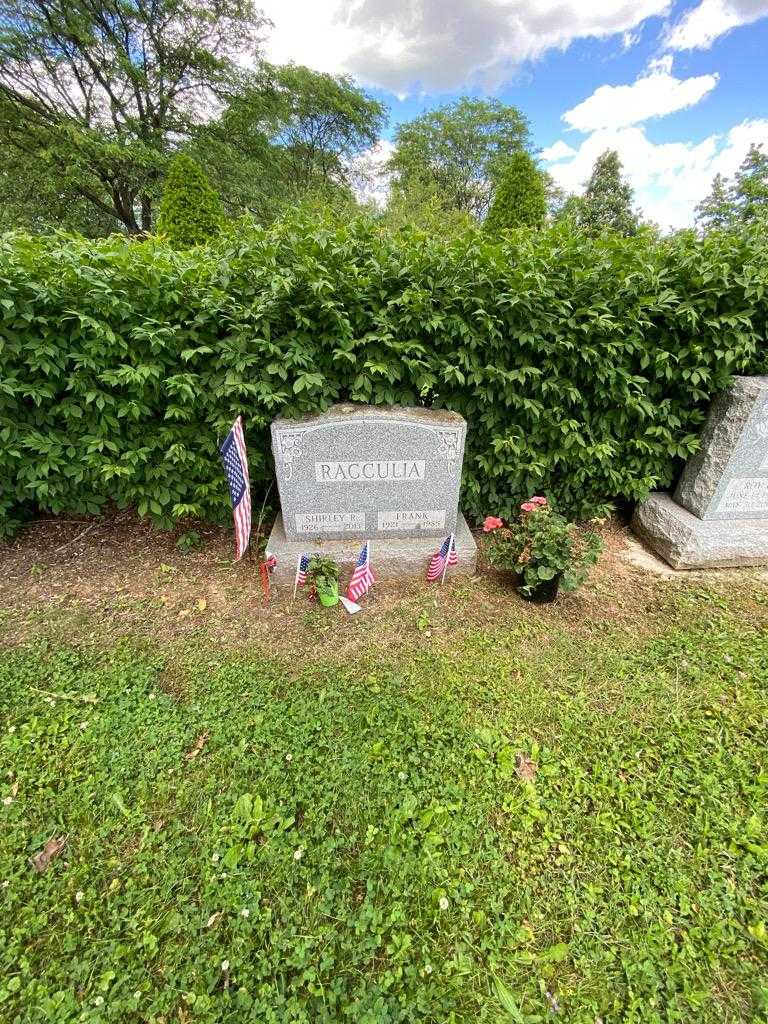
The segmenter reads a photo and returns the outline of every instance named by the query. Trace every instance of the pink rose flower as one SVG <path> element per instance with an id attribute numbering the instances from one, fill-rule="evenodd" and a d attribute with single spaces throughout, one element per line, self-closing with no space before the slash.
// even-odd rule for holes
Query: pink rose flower
<path id="1" fill-rule="evenodd" d="M 523 503 L 522 503 L 520 507 L 522 511 L 526 513 L 530 513 L 534 511 L 540 506 L 532 501 L 528 501 Z"/>
<path id="2" fill-rule="evenodd" d="M 483 527 L 483 531 L 487 533 L 503 526 L 503 521 L 501 518 L 493 516 L 489 516 L 484 520 Z"/>
<path id="3" fill-rule="evenodd" d="M 542 496 L 534 496 L 529 500 L 533 503 L 538 506 L 545 506 L 549 503 L 546 498 Z"/>

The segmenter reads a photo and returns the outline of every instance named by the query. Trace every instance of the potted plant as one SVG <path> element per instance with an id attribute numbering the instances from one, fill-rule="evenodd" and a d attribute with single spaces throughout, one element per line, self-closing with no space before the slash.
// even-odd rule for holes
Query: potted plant
<path id="1" fill-rule="evenodd" d="M 331 558 L 316 554 L 311 557 L 307 570 L 307 580 L 313 590 L 317 595 L 321 604 L 327 607 L 336 605 L 339 601 L 338 583 L 340 570 L 335 561 Z"/>
<path id="2" fill-rule="evenodd" d="M 584 581 L 590 568 L 597 560 L 602 550 L 602 539 L 593 531 L 582 531 L 552 509 L 545 497 L 535 496 L 521 504 L 518 519 L 505 524 L 500 517 L 490 516 L 485 519 L 483 528 L 488 537 L 487 554 L 490 565 L 510 570 L 515 574 L 520 595 L 527 600 L 538 603 L 554 602 L 560 588 L 567 592 L 573 590 Z"/>

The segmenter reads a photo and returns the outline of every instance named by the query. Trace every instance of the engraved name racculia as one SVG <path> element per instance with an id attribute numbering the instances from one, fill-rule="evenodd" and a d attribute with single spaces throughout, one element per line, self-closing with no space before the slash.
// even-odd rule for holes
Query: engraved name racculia
<path id="1" fill-rule="evenodd" d="M 332 461 L 315 463 L 316 482 L 369 482 L 392 481 L 423 481 L 425 477 L 425 460 L 375 460 L 373 461 Z"/>

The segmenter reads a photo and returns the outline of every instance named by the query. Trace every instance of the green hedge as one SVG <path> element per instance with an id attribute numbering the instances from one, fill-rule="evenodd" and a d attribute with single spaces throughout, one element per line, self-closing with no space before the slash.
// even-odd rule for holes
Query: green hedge
<path id="1" fill-rule="evenodd" d="M 530 492 L 543 492 L 571 514 L 592 515 L 617 495 L 631 500 L 671 481 L 677 461 L 692 452 L 707 404 L 734 371 L 767 372 L 768 254 L 761 232 L 710 236 L 703 242 L 688 232 L 660 242 L 650 235 L 593 242 L 566 228 L 516 235 L 499 245 L 476 233 L 448 242 L 415 234 L 387 235 L 370 220 L 347 225 L 298 219 L 269 229 L 231 236 L 209 247 L 178 253 L 161 243 L 11 235 L 0 238 L 0 530 L 8 530 L 23 509 L 75 513 L 96 512 L 107 501 L 131 505 L 165 527 L 189 515 L 225 522 L 230 512 L 215 445 L 237 413 L 245 416 L 253 480 L 257 487 L 272 474 L 267 425 L 277 415 L 298 416 L 340 401 L 437 405 L 459 411 L 469 423 L 463 502 L 471 517 L 507 513 Z"/>

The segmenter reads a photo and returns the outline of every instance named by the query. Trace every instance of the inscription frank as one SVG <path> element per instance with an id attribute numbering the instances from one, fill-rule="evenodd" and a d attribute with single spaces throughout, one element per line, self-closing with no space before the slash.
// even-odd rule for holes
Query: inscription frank
<path id="1" fill-rule="evenodd" d="M 404 482 L 425 480 L 425 460 L 382 460 L 380 461 L 339 461 L 315 462 L 315 477 L 317 482 L 329 482 L 338 483 L 395 481 Z"/>
<path id="2" fill-rule="evenodd" d="M 415 531 L 432 530 L 445 527 L 446 518 L 446 510 L 379 510 L 378 515 L 378 527 L 379 531 L 394 530 L 408 530 Z"/>

